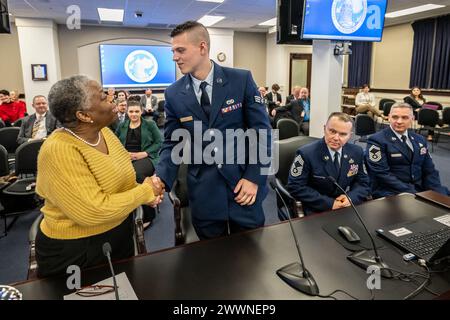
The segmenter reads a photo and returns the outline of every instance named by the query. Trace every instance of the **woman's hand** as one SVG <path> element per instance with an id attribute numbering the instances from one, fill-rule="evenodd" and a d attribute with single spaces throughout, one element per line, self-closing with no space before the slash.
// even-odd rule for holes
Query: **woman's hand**
<path id="1" fill-rule="evenodd" d="M 131 152 L 129 153 L 131 160 L 135 161 L 133 160 L 140 160 L 145 158 L 149 156 L 148 155 L 147 152 Z"/>
<path id="2" fill-rule="evenodd" d="M 147 183 L 151 185 L 154 193 L 155 197 L 162 196 L 163 196 L 165 190 L 164 189 L 165 185 L 164 184 L 159 178 L 154 175 L 155 176 L 150 177 L 146 177 L 143 183 Z"/>
<path id="3" fill-rule="evenodd" d="M 157 196 L 153 201 L 146 204 L 146 205 L 150 206 L 154 208 L 161 203 L 164 197 L 164 195 L 159 195 L 161 196 Z"/>

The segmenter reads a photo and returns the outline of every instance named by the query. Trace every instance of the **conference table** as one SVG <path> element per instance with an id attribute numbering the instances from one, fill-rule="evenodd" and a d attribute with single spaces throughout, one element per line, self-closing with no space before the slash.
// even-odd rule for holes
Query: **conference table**
<path id="1" fill-rule="evenodd" d="M 264 299 L 285 300 L 320 299 L 299 292 L 290 287 L 277 276 L 276 269 L 299 260 L 288 222 L 286 221 L 277 224 L 217 239 L 193 243 L 135 257 L 114 263 L 115 274 L 125 272 L 136 294 L 139 299 L 196 300 L 206 299 L 211 300 Z M 317 282 L 321 296 L 338 289 L 344 290 L 359 299 L 371 299 L 371 294 L 366 285 L 369 274 L 345 258 L 351 253 L 321 228 L 327 223 L 356 223 L 356 216 L 350 207 L 335 211 L 317 214 L 293 220 L 293 225 L 299 240 L 306 266 Z M 382 258 L 390 267 L 407 272 L 425 272 L 416 263 L 404 261 L 402 257 L 405 253 L 375 235 L 375 230 L 387 225 L 429 216 L 433 217 L 448 214 L 449 210 L 440 206 L 417 198 L 410 193 L 371 201 L 358 206 L 359 211 L 368 225 L 368 229 L 386 246 L 379 251 Z M 66 276 L 35 280 L 13 285 L 22 292 L 24 299 L 61 299 L 71 291 L 66 288 Z M 382 278 L 380 290 L 374 290 L 375 299 L 402 299 L 418 287 L 418 283 Z M 105 265 L 82 271 L 82 285 L 89 285 L 110 277 L 109 266 Z M 450 272 L 434 273 L 428 286 L 433 292 L 443 295 L 450 291 Z M 423 291 L 415 298 L 422 299 L 432 299 L 437 297 L 427 291 Z M 349 299 L 348 295 L 338 295 L 338 299 Z"/>

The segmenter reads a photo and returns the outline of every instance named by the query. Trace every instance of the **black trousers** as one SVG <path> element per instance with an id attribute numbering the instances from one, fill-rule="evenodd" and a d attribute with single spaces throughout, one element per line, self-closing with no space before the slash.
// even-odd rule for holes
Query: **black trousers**
<path id="1" fill-rule="evenodd" d="M 152 162 L 147 156 L 146 158 L 134 161 L 132 163 L 136 173 L 136 179 L 138 183 L 142 183 L 146 177 L 151 177 L 154 173 L 155 169 Z M 156 213 L 154 208 L 145 205 L 141 207 L 143 207 L 144 216 L 143 223 L 152 221 L 155 217 Z"/>
<path id="2" fill-rule="evenodd" d="M 134 256 L 133 229 L 133 215 L 131 215 L 118 226 L 104 233 L 89 237 L 70 240 L 63 240 L 50 238 L 43 234 L 39 227 L 36 239 L 36 257 L 38 265 L 38 277 L 47 277 L 57 275 L 66 274 L 67 267 L 71 265 L 78 265 L 81 269 L 93 266 L 108 263 L 103 253 L 103 244 L 108 241 L 112 247 L 111 260 L 118 260 L 128 258 Z"/>

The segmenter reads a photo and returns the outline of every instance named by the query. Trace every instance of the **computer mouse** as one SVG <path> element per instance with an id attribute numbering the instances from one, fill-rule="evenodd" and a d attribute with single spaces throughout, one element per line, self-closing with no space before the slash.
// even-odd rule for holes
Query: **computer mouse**
<path id="1" fill-rule="evenodd" d="M 340 233 L 348 242 L 355 243 L 360 241 L 360 238 L 356 232 L 349 227 L 347 226 L 340 226 L 339 225 L 338 230 Z"/>

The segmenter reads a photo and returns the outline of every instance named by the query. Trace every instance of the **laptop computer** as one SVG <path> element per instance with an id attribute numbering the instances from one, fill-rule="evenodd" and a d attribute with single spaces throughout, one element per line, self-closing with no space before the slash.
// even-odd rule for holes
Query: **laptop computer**
<path id="1" fill-rule="evenodd" d="M 429 264 L 436 264 L 442 262 L 443 259 L 450 257 L 450 214 L 446 214 L 435 218 L 428 217 L 409 222 L 400 223 L 386 226 L 377 230 L 377 233 L 381 236 L 407 252 L 413 254 L 420 259 L 424 259 Z"/>

